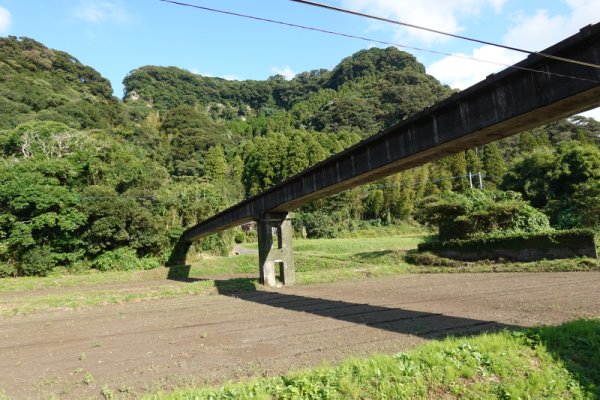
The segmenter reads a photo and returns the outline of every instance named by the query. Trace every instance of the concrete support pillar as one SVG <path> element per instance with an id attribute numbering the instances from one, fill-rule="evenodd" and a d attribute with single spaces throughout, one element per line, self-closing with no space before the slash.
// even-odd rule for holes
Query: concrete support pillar
<path id="1" fill-rule="evenodd" d="M 174 247 L 166 264 L 169 269 L 167 278 L 173 280 L 188 280 L 191 266 L 186 264 L 186 260 L 187 254 L 192 244 L 192 243 L 187 241 L 181 236 Z"/>
<path id="2" fill-rule="evenodd" d="M 292 247 L 293 229 L 291 221 L 293 213 L 268 213 L 261 217 L 257 222 L 259 257 L 260 282 L 269 287 L 277 287 L 276 272 L 276 268 L 279 268 L 279 276 L 281 284 L 289 286 L 295 284 L 295 272 Z"/>
<path id="3" fill-rule="evenodd" d="M 174 247 L 166 264 L 166 265 L 170 267 L 175 266 L 182 266 L 186 265 L 186 260 L 187 254 L 193 242 L 186 241 L 183 237 L 180 237 Z"/>

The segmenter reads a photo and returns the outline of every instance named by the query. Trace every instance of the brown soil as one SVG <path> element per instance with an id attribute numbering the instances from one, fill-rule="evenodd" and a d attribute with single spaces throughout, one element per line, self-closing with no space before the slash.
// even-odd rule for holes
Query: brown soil
<path id="1" fill-rule="evenodd" d="M 600 315 L 600 273 L 507 273 L 497 274 L 413 275 L 281 289 L 275 292 L 250 292 L 202 297 L 187 297 L 107 306 L 77 311 L 58 311 L 44 314 L 0 319 L 0 392 L 15 398 L 101 398 L 101 389 L 108 388 L 118 396 L 136 396 L 149 392 L 190 384 L 200 385 L 257 376 L 281 374 L 292 369 L 337 362 L 350 356 L 363 356 L 377 352 L 392 353 L 407 349 L 429 339 L 516 327 L 558 323 L 576 318 Z"/>

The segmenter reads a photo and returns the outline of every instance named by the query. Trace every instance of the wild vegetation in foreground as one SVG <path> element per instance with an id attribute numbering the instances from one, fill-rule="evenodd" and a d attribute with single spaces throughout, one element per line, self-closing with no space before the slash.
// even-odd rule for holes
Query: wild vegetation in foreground
<path id="1" fill-rule="evenodd" d="M 196 295 L 210 295 L 225 291 L 248 290 L 262 290 L 257 281 L 257 255 L 245 254 L 233 257 L 199 256 L 191 259 L 191 269 L 188 274 L 178 275 L 166 268 L 147 270 L 117 271 L 99 272 L 92 270 L 77 274 L 60 274 L 43 277 L 0 278 L 0 317 L 34 313 L 52 309 L 73 309 L 111 304 Z M 333 282 L 341 280 L 373 278 L 408 273 L 501 272 L 572 271 L 600 271 L 600 260 L 585 258 L 566 260 L 548 260 L 530 263 L 493 263 L 489 262 L 463 263 L 438 257 L 428 253 L 418 255 L 412 251 L 426 236 L 405 230 L 403 236 L 385 235 L 386 228 L 374 228 L 369 232 L 382 236 L 356 238 L 296 240 L 294 246 L 298 285 Z M 252 243 L 246 246 L 252 248 Z"/>
<path id="2" fill-rule="evenodd" d="M 449 398 L 480 399 L 524 399 L 535 398 L 570 399 L 595 399 L 600 397 L 600 318 L 569 322 L 556 327 L 544 327 L 463 338 L 451 338 L 426 344 L 411 351 L 390 356 L 381 355 L 365 359 L 351 359 L 335 367 L 323 367 L 272 378 L 264 378 L 245 383 L 229 384 L 216 388 L 186 389 L 164 394 L 160 393 L 147 397 L 154 400 L 185 399 L 315 399 L 426 399 Z"/>

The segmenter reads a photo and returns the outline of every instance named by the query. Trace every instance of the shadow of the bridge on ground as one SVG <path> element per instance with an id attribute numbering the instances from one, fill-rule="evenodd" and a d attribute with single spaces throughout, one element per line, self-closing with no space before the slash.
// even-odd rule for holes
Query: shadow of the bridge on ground
<path id="1" fill-rule="evenodd" d="M 534 338 L 535 346 L 542 344 L 555 358 L 563 361 L 565 367 L 575 378 L 592 398 L 600 398 L 600 347 L 597 342 L 600 335 L 600 319 L 582 320 L 555 326 L 530 329 L 488 320 L 481 320 L 406 309 L 310 297 L 293 294 L 256 290 L 258 278 L 212 279 L 208 277 L 200 278 L 189 278 L 189 268 L 178 268 L 171 273 L 169 279 L 185 282 L 213 280 L 219 294 L 267 306 L 334 319 L 398 333 L 412 335 L 428 339 L 441 339 L 448 336 L 458 337 L 475 335 L 486 332 L 495 332 L 506 329 L 521 332 Z"/>
<path id="2" fill-rule="evenodd" d="M 470 335 L 485 332 L 495 332 L 505 329 L 514 329 L 519 327 L 504 324 L 494 321 L 487 321 L 446 315 L 439 313 L 421 311 L 377 305 L 351 302 L 314 297 L 310 297 L 286 293 L 254 290 L 254 280 L 246 279 L 248 285 L 244 285 L 238 278 L 235 282 L 216 281 L 215 284 L 220 294 L 272 307 L 358 324 L 388 331 L 431 339 L 449 336 L 457 336 Z M 235 286 L 240 287 L 245 286 L 246 290 L 235 290 Z"/>
<path id="3" fill-rule="evenodd" d="M 212 279 L 208 277 L 196 278 L 189 278 L 189 270 L 179 266 L 176 272 L 170 274 L 169 279 L 186 282 L 213 280 L 219 294 L 259 304 L 283 309 L 367 326 L 388 331 L 431 339 L 449 336 L 458 336 L 471 335 L 486 332 L 495 332 L 505 329 L 517 329 L 521 327 L 488 320 L 482 320 L 445 315 L 441 313 L 429 312 L 384 306 L 310 297 L 287 293 L 257 290 L 257 278 Z"/>

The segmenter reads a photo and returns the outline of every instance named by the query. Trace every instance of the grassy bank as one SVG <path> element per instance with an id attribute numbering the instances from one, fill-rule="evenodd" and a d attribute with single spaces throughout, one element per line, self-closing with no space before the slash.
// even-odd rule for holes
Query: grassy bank
<path id="1" fill-rule="evenodd" d="M 349 360 L 335 367 L 324 367 L 273 378 L 265 378 L 245 383 L 225 385 L 217 388 L 187 389 L 169 393 L 160 393 L 147 397 L 154 400 L 189 399 L 373 399 L 422 399 L 455 398 L 480 399 L 484 398 L 507 399 L 547 398 L 556 399 L 600 399 L 600 318 L 570 322 L 557 327 L 544 327 L 521 331 L 482 335 L 468 338 L 452 338 L 426 344 L 412 351 L 391 356 L 376 356 L 371 358 Z"/>
<path id="2" fill-rule="evenodd" d="M 0 317 L 39 312 L 50 309 L 90 307 L 101 305 L 194 295 L 211 295 L 223 290 L 240 290 L 257 287 L 257 257 L 254 253 L 231 257 L 191 257 L 190 279 L 174 280 L 167 279 L 169 272 L 167 268 L 139 271 L 107 272 L 88 271 L 82 274 L 58 274 L 45 277 L 35 277 L 0 279 Z M 434 257 L 421 256 L 407 263 L 407 250 L 414 249 L 425 237 L 416 235 L 397 236 L 385 235 L 380 237 L 307 240 L 295 240 L 294 245 L 297 283 L 301 285 L 411 273 L 499 272 L 534 271 L 581 271 L 600 270 L 600 260 L 586 259 L 543 261 L 531 263 L 460 263 Z"/>

